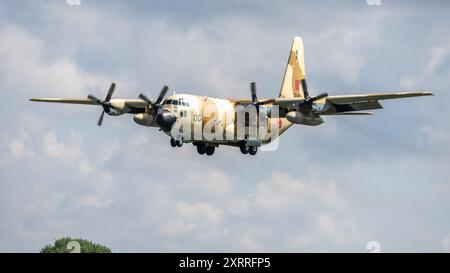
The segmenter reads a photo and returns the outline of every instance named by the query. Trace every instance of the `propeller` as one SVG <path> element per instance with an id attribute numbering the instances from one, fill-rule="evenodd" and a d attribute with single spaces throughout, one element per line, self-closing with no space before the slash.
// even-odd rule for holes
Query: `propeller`
<path id="1" fill-rule="evenodd" d="M 255 82 L 251 82 L 250 86 L 252 99 L 252 103 L 256 108 L 259 113 L 259 107 L 260 105 L 269 104 L 275 102 L 275 99 L 271 99 L 259 100 L 257 99 L 256 88 L 256 84 Z"/>
<path id="2" fill-rule="evenodd" d="M 152 102 L 145 94 L 141 93 L 139 96 L 140 99 L 144 101 L 149 105 L 152 112 L 153 113 L 157 112 L 157 111 L 169 88 L 168 86 L 164 86 L 160 92 L 158 97 L 155 102 Z"/>
<path id="3" fill-rule="evenodd" d="M 112 83 L 109 89 L 106 97 L 103 101 L 98 98 L 95 96 L 90 94 L 88 95 L 88 99 L 89 99 L 95 103 L 102 106 L 103 108 L 103 110 L 98 121 L 98 126 L 101 126 L 102 124 L 105 112 L 108 114 L 111 114 L 111 109 L 115 108 L 111 105 L 110 101 L 114 92 L 116 85 L 115 83 Z"/>
<path id="4" fill-rule="evenodd" d="M 158 98 L 154 102 L 150 100 L 147 96 L 142 93 L 139 96 L 140 99 L 146 102 L 149 106 L 150 114 L 154 116 L 156 122 L 163 130 L 168 131 L 172 128 L 172 126 L 176 121 L 176 116 L 174 113 L 170 112 L 164 112 L 158 113 L 158 110 L 169 88 L 168 86 L 164 86 L 160 92 Z"/>
<path id="5" fill-rule="evenodd" d="M 312 102 L 323 99 L 324 98 L 328 97 L 328 93 L 322 93 L 314 97 L 309 97 L 309 101 Z"/>
<path id="6" fill-rule="evenodd" d="M 252 103 L 254 104 L 257 103 L 256 85 L 256 82 L 251 82 L 250 86 L 251 88 Z"/>
<path id="7" fill-rule="evenodd" d="M 312 111 L 312 106 L 314 102 L 322 99 L 328 97 L 328 93 L 322 93 L 316 96 L 312 97 L 309 96 L 309 94 L 307 84 L 305 79 L 304 78 L 301 82 L 302 87 L 305 98 L 302 102 L 299 103 L 299 108 L 302 107 L 304 109 L 308 111 Z M 257 99 L 256 88 L 256 84 L 255 82 L 251 82 L 250 86 L 251 92 L 252 103 L 256 108 L 256 109 L 259 114 L 259 106 L 261 105 L 273 103 L 275 102 L 275 99 L 271 99 L 259 100 Z"/>
<path id="8" fill-rule="evenodd" d="M 322 93 L 316 96 L 312 97 L 309 96 L 309 94 L 307 84 L 305 79 L 304 78 L 301 82 L 302 87 L 305 98 L 303 105 L 306 105 L 309 111 L 313 110 L 312 109 L 313 102 L 320 100 L 324 98 L 328 97 L 328 93 Z"/>

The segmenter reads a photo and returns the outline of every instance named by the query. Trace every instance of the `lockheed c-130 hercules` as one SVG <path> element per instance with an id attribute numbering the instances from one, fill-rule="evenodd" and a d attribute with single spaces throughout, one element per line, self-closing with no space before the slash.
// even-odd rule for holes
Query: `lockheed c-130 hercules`
<path id="1" fill-rule="evenodd" d="M 172 147 L 180 147 L 185 143 L 191 143 L 196 147 L 199 154 L 212 155 L 218 145 L 238 146 L 243 154 L 255 155 L 260 146 L 270 143 L 294 124 L 317 126 L 324 122 L 321 116 L 332 115 L 373 115 L 366 110 L 382 109 L 379 100 L 393 99 L 434 95 L 426 91 L 329 96 L 326 92 L 310 97 L 307 86 L 304 59 L 304 52 L 303 39 L 295 36 L 290 52 L 280 92 L 277 98 L 257 99 L 255 82 L 251 83 L 251 99 L 223 99 L 187 94 L 175 94 L 164 99 L 169 88 L 165 85 L 156 100 L 151 100 L 145 94 L 140 94 L 138 99 L 111 99 L 116 86 L 112 84 L 104 101 L 92 95 L 84 99 L 47 98 L 31 99 L 31 101 L 93 105 L 102 106 L 103 110 L 97 124 L 102 125 L 104 114 L 115 116 L 126 114 L 133 114 L 135 122 L 142 126 L 156 127 L 171 137 L 170 142 Z M 250 127 L 261 128 L 263 123 L 270 133 L 269 137 L 261 138 L 258 129 L 254 135 Z M 252 111 L 258 115 L 251 115 Z"/>

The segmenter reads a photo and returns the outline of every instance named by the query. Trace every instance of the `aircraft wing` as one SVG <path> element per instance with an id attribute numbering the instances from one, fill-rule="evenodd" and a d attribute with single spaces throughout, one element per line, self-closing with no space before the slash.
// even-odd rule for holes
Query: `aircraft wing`
<path id="1" fill-rule="evenodd" d="M 77 99 L 57 98 L 32 98 L 34 99 L 30 99 L 30 101 L 37 102 L 41 102 L 60 103 L 75 104 L 94 105 L 98 105 L 98 103 L 88 99 Z"/>
<path id="2" fill-rule="evenodd" d="M 317 100 L 316 103 L 326 106 L 321 110 L 316 111 L 317 114 L 326 115 L 369 115 L 373 113 L 365 112 L 354 112 L 357 111 L 374 110 L 383 108 L 379 102 L 379 100 L 395 99 L 433 95 L 433 93 L 424 91 L 417 92 L 404 92 L 390 93 L 366 94 L 346 95 L 330 96 Z M 268 104 L 278 105 L 283 108 L 290 110 L 295 109 L 297 105 L 306 101 L 302 98 L 275 98 L 273 99 L 262 99 L 260 102 L 268 101 Z M 249 104 L 253 102 L 248 99 L 234 99 L 233 102 L 240 104 Z"/>
<path id="3" fill-rule="evenodd" d="M 429 92 L 401 92 L 399 93 L 390 93 L 368 94 L 348 95 L 332 96 L 328 96 L 327 101 L 334 104 L 357 103 L 361 102 L 374 101 L 390 99 L 406 98 L 411 97 L 425 96 L 434 95 Z"/>
<path id="4" fill-rule="evenodd" d="M 428 96 L 433 95 L 432 93 L 423 91 L 424 92 L 408 92 L 390 93 L 368 94 L 348 95 L 330 96 L 326 98 L 327 106 L 321 114 L 326 115 L 334 115 L 356 113 L 355 111 L 359 111 L 379 109 L 383 108 L 379 102 L 379 100 L 395 99 L 404 98 L 424 96 Z"/>
<path id="5" fill-rule="evenodd" d="M 85 98 L 87 99 L 82 99 L 62 98 L 32 98 L 34 99 L 30 99 L 30 101 L 37 102 L 61 103 L 70 104 L 94 105 L 99 105 L 98 103 L 92 100 Z M 130 107 L 135 108 L 140 108 L 144 109 L 147 105 L 147 103 L 139 99 L 113 99 L 110 101 L 114 102 L 119 101 L 123 102 Z"/>

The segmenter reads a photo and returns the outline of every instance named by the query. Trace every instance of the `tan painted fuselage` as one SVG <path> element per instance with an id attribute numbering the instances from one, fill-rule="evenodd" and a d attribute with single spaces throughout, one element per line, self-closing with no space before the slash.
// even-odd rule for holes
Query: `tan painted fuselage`
<path id="1" fill-rule="evenodd" d="M 293 124 L 285 118 L 269 117 L 266 113 L 267 109 L 272 109 L 272 105 L 268 104 L 260 107 L 259 122 L 253 124 L 245 124 L 243 129 L 244 135 L 239 134 L 239 116 L 241 113 L 245 123 L 245 115 L 239 109 L 245 110 L 249 103 L 244 103 L 230 99 L 222 99 L 186 94 L 177 94 L 168 97 L 161 106 L 158 112 L 162 112 L 166 111 L 176 114 L 177 120 L 173 129 L 164 132 L 173 138 L 178 138 L 177 131 L 178 127 L 184 134 L 187 130 L 189 135 L 182 140 L 185 142 L 192 142 L 199 141 L 214 144 L 237 146 L 242 141 L 252 136 L 257 136 L 255 140 L 263 144 L 269 143 L 288 129 Z M 252 135 L 249 131 L 253 126 L 257 132 L 263 131 L 272 137 L 262 134 Z M 155 124 L 151 126 L 159 126 Z"/>

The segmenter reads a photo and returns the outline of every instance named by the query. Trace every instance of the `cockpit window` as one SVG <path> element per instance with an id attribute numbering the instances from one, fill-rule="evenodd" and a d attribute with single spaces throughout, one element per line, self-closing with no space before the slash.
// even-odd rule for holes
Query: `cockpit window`
<path id="1" fill-rule="evenodd" d="M 163 105 L 175 105 L 186 106 L 190 106 L 189 103 L 181 100 L 180 101 L 176 100 L 168 99 L 163 102 Z"/>

